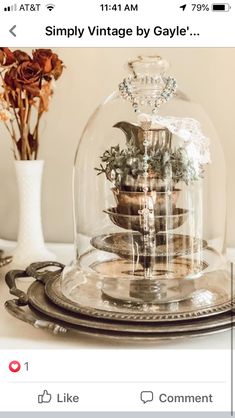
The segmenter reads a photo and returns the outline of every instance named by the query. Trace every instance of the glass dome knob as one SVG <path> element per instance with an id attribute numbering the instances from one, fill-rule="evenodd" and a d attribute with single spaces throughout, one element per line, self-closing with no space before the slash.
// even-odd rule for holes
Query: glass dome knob
<path id="1" fill-rule="evenodd" d="M 169 69 L 169 65 L 168 61 L 157 55 L 153 56 L 141 56 L 141 55 L 136 58 L 132 59 L 128 61 L 128 65 L 129 71 L 131 71 L 135 77 L 138 77 L 144 75 L 152 76 L 156 77 L 158 75 L 160 77 L 165 74 L 168 69 Z"/>

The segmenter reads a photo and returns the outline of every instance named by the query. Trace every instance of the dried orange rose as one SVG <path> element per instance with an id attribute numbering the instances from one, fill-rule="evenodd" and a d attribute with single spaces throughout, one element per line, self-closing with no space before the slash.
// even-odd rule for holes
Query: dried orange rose
<path id="1" fill-rule="evenodd" d="M 41 68 L 38 63 L 29 61 L 23 61 L 17 68 L 13 67 L 6 73 L 4 78 L 6 85 L 10 87 L 13 90 L 19 88 L 27 91 L 30 95 L 35 96 L 40 96 L 41 81 L 42 77 L 42 72 Z"/>
<path id="2" fill-rule="evenodd" d="M 42 69 L 43 73 L 46 79 L 47 78 L 53 76 L 56 80 L 61 76 L 63 69 L 63 62 L 59 59 L 57 54 L 53 53 L 54 52 L 50 49 L 36 49 L 33 53 L 33 60 L 39 64 Z"/>
<path id="3" fill-rule="evenodd" d="M 9 48 L 3 47 L 1 48 L 0 49 L 0 65 L 4 66 L 8 66 L 13 64 L 15 62 L 15 58 L 13 53 Z"/>
<path id="4" fill-rule="evenodd" d="M 31 59 L 29 55 L 23 51 L 21 50 L 15 50 L 13 53 L 16 60 L 19 64 L 25 61 L 31 61 Z"/>

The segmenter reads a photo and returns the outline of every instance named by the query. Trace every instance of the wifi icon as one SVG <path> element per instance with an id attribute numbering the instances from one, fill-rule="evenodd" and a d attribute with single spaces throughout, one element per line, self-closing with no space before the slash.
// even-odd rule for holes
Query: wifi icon
<path id="1" fill-rule="evenodd" d="M 55 7 L 55 5 L 53 4 L 50 4 L 46 5 L 46 8 L 50 11 L 52 11 Z"/>

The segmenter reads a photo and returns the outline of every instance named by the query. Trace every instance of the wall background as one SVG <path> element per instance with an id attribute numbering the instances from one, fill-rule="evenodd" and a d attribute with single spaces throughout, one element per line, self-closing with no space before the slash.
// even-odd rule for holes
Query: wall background
<path id="1" fill-rule="evenodd" d="M 56 50 L 66 66 L 63 76 L 56 84 L 56 89 L 51 104 L 49 113 L 45 115 L 41 128 L 41 139 L 40 158 L 46 161 L 43 183 L 43 222 L 46 240 L 57 242 L 71 242 L 73 238 L 71 182 L 72 165 L 77 144 L 82 130 L 88 118 L 99 103 L 104 98 L 114 90 L 125 75 L 125 63 L 129 58 L 139 54 L 158 54 L 170 60 L 171 66 L 169 73 L 175 76 L 181 89 L 193 100 L 202 104 L 206 110 L 217 130 L 223 146 L 227 165 L 228 189 L 228 246 L 235 246 L 235 218 L 234 214 L 235 200 L 235 165 L 234 161 L 235 151 L 235 89 L 234 85 L 235 65 L 235 49 L 226 48 L 222 49 L 216 48 L 141 48 L 76 48 L 61 48 Z M 18 220 L 18 201 L 10 139 L 4 127 L 0 125 L 0 237 L 4 239 L 16 239 Z"/>

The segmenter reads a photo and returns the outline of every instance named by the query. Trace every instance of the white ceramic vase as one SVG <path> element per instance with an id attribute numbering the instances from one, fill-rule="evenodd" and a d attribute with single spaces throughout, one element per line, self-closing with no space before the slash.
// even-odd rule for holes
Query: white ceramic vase
<path id="1" fill-rule="evenodd" d="M 44 161 L 38 160 L 32 161 L 15 161 L 15 166 L 19 195 L 19 224 L 17 244 L 16 248 L 13 254 L 13 262 L 14 268 L 25 268 L 33 262 L 55 260 L 55 255 L 47 249 L 44 240 L 41 215 L 41 186 Z"/>

